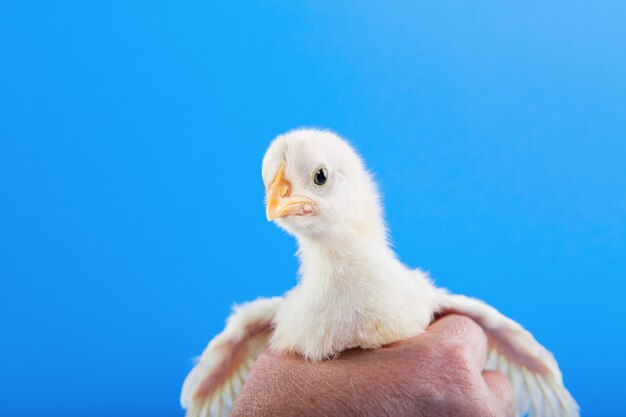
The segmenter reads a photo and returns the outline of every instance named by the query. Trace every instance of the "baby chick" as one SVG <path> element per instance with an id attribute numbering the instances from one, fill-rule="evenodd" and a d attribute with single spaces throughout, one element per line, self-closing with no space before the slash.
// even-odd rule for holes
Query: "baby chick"
<path id="1" fill-rule="evenodd" d="M 515 393 L 518 415 L 578 417 L 578 405 L 564 386 L 558 365 L 551 354 L 518 324 L 481 301 L 460 295 L 453 295 L 435 285 L 423 271 L 409 268 L 400 262 L 389 244 L 379 193 L 375 182 L 358 154 L 347 142 L 332 132 L 312 129 L 300 129 L 278 136 L 270 145 L 263 159 L 262 174 L 266 190 L 266 217 L 297 239 L 300 264 L 298 284 L 283 297 L 263 298 L 235 307 L 224 330 L 211 341 L 184 383 L 180 400 L 188 416 L 226 416 L 256 359 L 267 347 L 278 352 L 295 352 L 312 361 L 331 359 L 352 348 L 373 349 L 418 335 L 426 329 L 436 315 L 452 312 L 469 316 L 482 326 L 489 339 L 490 351 L 486 369 L 499 370 L 509 377 Z"/>

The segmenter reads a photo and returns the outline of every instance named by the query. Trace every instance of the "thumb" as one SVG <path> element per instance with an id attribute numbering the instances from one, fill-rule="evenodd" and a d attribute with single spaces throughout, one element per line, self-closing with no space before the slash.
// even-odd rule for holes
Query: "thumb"
<path id="1" fill-rule="evenodd" d="M 508 379 L 502 373 L 495 371 L 483 371 L 482 375 L 488 388 L 491 392 L 493 398 L 496 405 L 501 412 L 503 416 L 515 416 L 515 401 L 513 389 Z"/>

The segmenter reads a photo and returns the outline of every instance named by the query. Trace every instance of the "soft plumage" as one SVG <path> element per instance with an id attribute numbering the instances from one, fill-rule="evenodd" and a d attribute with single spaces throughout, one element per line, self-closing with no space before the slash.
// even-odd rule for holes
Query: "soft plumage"
<path id="1" fill-rule="evenodd" d="M 451 294 L 436 287 L 424 272 L 410 269 L 401 263 L 389 245 L 379 194 L 375 182 L 357 153 L 346 141 L 329 131 L 305 129 L 292 131 L 278 137 L 272 142 L 263 159 L 262 175 L 266 190 L 266 215 L 298 240 L 300 265 L 298 285 L 281 298 L 260 299 L 236 308 L 229 319 L 225 330 L 211 341 L 184 384 L 181 401 L 190 417 L 227 415 L 232 403 L 259 354 L 267 347 L 279 352 L 294 352 L 314 361 L 330 359 L 351 348 L 373 349 L 423 333 L 436 314 L 454 312 L 469 316 L 481 325 L 489 338 L 490 352 L 487 368 L 500 370 L 508 376 L 515 390 L 518 415 L 529 413 L 533 416 L 578 416 L 578 406 L 564 386 L 559 368 L 552 355 L 518 324 L 479 300 Z"/>

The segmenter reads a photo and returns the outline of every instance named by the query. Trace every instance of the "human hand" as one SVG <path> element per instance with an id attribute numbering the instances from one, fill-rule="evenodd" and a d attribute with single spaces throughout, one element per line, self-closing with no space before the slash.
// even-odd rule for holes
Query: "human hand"
<path id="1" fill-rule="evenodd" d="M 296 355 L 281 355 L 267 351 L 260 356 L 234 405 L 231 416 L 237 417 L 280 416 L 387 416 L 506 417 L 514 415 L 514 398 L 511 386 L 505 376 L 498 372 L 482 371 L 486 360 L 487 342 L 484 332 L 475 322 L 465 316 L 449 315 L 438 320 L 422 335 L 375 350 L 353 350 L 342 353 L 338 359 L 312 363 Z"/>

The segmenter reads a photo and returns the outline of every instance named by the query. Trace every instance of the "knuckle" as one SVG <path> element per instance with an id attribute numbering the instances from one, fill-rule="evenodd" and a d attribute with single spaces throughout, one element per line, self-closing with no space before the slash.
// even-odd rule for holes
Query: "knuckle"
<path id="1" fill-rule="evenodd" d="M 463 343 L 467 340 L 469 336 L 477 332 L 481 332 L 482 328 L 473 320 L 466 316 L 458 315 L 450 316 L 449 322 L 450 330 L 450 336 L 449 340 L 453 343 Z"/>
<path id="2" fill-rule="evenodd" d="M 488 404 L 484 402 L 480 404 L 476 404 L 474 407 L 474 413 L 476 416 L 487 417 L 498 417 L 498 414 L 494 408 Z"/>
<path id="3" fill-rule="evenodd" d="M 470 391 L 476 386 L 476 374 L 469 359 L 462 349 L 455 347 L 450 347 L 442 352 L 436 371 L 442 380 L 463 392 Z"/>
<path id="4" fill-rule="evenodd" d="M 447 383 L 464 386 L 469 385 L 474 378 L 474 372 L 467 355 L 460 345 L 450 345 L 431 347 L 426 354 L 419 362 L 415 364 L 417 369 L 413 370 L 415 375 L 428 375 L 432 378 Z"/>

